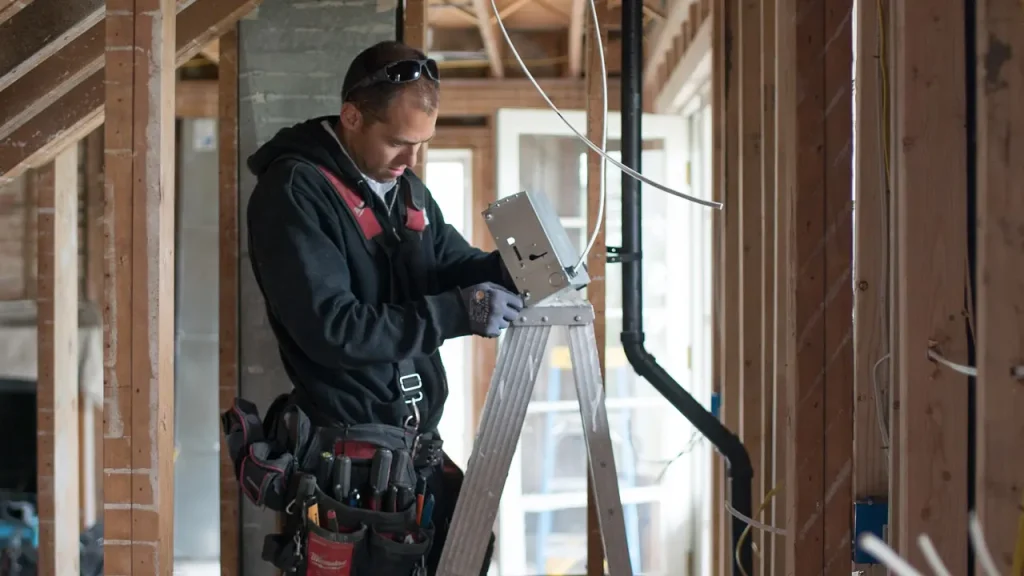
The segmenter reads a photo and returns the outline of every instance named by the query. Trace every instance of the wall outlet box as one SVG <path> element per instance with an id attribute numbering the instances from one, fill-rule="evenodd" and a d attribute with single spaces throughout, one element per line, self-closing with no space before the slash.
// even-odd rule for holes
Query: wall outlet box
<path id="1" fill-rule="evenodd" d="M 583 288 L 591 281 L 584 264 L 574 274 L 573 269 L 579 259 L 579 254 L 561 223 L 557 213 L 548 198 L 541 193 L 524 191 L 494 202 L 482 214 L 501 256 L 527 306 L 534 306 L 554 295 Z"/>
<path id="2" fill-rule="evenodd" d="M 887 501 L 883 499 L 867 499 L 854 502 L 854 527 L 853 562 L 860 564 L 879 564 L 877 559 L 860 548 L 859 543 L 860 536 L 865 532 L 869 532 L 886 542 L 889 511 Z"/>

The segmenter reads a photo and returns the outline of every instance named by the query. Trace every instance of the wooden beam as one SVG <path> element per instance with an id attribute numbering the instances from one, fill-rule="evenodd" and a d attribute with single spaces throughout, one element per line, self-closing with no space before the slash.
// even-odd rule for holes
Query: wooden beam
<path id="1" fill-rule="evenodd" d="M 103 0 L 97 0 L 34 0 L 14 17 L 0 25 L 0 38 L 15 39 L 0 52 L 0 91 L 4 90 L 30 70 L 50 57 L 102 19 L 103 15 Z"/>
<path id="2" fill-rule="evenodd" d="M 501 80 L 479 79 L 453 79 L 441 83 L 441 117 L 488 117 L 501 108 L 534 108 L 551 110 L 534 87 L 527 79 L 505 79 Z M 575 79 L 537 79 L 539 83 L 553 103 L 561 110 L 584 110 L 586 106 L 586 85 L 583 78 Z M 612 77 L 608 80 L 609 102 L 609 111 L 620 110 L 620 80 Z"/>
<path id="3" fill-rule="evenodd" d="M 215 64 L 219 64 L 220 58 L 220 54 L 219 39 L 215 39 L 200 49 L 200 54 L 209 61 Z"/>
<path id="4" fill-rule="evenodd" d="M 775 440 L 776 416 L 774 338 L 775 277 L 774 246 L 776 218 L 774 212 L 776 203 L 775 186 L 775 0 L 763 0 L 760 5 L 761 43 L 760 98 L 761 112 L 761 180 L 762 192 L 760 209 L 761 223 L 761 336 L 762 346 L 760 362 L 762 381 L 761 425 L 762 429 L 761 458 L 764 463 L 761 486 L 754 486 L 765 495 L 764 511 L 761 515 L 762 521 L 773 526 L 782 525 L 775 518 L 775 510 L 783 487 L 776 471 L 780 469 Z M 756 568 L 764 575 L 771 575 L 774 563 L 776 535 L 765 531 L 759 531 L 760 565 Z"/>
<path id="5" fill-rule="evenodd" d="M 711 38 L 712 34 L 710 18 L 697 21 L 685 21 L 689 36 L 682 42 L 678 56 L 672 55 L 664 61 L 665 68 L 661 77 L 652 84 L 655 94 L 654 108 L 659 113 L 674 114 L 702 89 L 711 73 Z"/>
<path id="6" fill-rule="evenodd" d="M 429 50 L 427 42 L 429 22 L 428 13 L 428 0 L 406 0 L 405 4 L 403 28 L 403 40 L 408 45 L 424 52 Z M 424 143 L 420 149 L 414 169 L 415 173 L 422 179 L 426 180 L 426 157 L 429 145 Z"/>
<path id="7" fill-rule="evenodd" d="M 80 499 L 79 490 L 79 444 L 78 305 L 78 148 L 73 146 L 64 151 L 53 163 L 36 173 L 38 284 L 38 336 L 37 447 L 38 459 L 39 573 L 44 576 L 79 573 Z"/>
<path id="8" fill-rule="evenodd" d="M 669 11 L 664 20 L 658 22 L 650 36 L 651 40 L 644 59 L 644 82 L 646 86 L 655 82 L 657 70 L 668 57 L 672 49 L 675 38 L 680 32 L 688 15 L 688 2 L 678 1 L 672 2 Z"/>
<path id="9" fill-rule="evenodd" d="M 739 2 L 726 0 L 724 14 L 724 58 L 725 82 L 723 90 L 724 106 L 724 122 L 723 191 L 724 215 L 721 229 L 722 279 L 721 307 L 723 336 L 721 402 L 721 420 L 729 430 L 738 435 L 741 427 L 740 422 L 741 389 L 740 382 L 740 278 L 741 250 L 738 230 L 741 205 L 739 196 L 740 150 L 741 137 L 740 128 L 738 47 L 739 21 Z M 728 572 L 734 563 L 735 550 L 733 544 L 732 517 L 723 505 L 713 512 L 721 515 L 722 545 L 722 569 Z M 723 494 L 728 498 L 730 482 L 728 474 L 724 475 Z"/>
<path id="10" fill-rule="evenodd" d="M 1024 571 L 1024 551 L 1021 547 L 1019 520 L 1024 504 L 1024 462 L 1007 456 L 1018 450 L 1024 429 L 1020 416 L 1024 411 L 1024 303 L 1024 197 L 1019 186 L 1024 179 L 1024 168 L 1020 161 L 1024 152 L 1024 113 L 1020 105 L 1024 98 L 1024 11 L 1018 0 L 985 0 L 977 4 L 978 122 L 978 184 L 977 340 L 978 344 L 976 508 L 999 573 L 1020 574 Z"/>
<path id="11" fill-rule="evenodd" d="M 105 452 L 104 569 L 110 574 L 170 575 L 173 563 L 174 339 L 174 156 L 175 4 L 173 0 L 109 0 L 107 4 L 107 39 L 105 81 L 106 231 L 107 276 L 104 311 L 105 343 Z"/>
<path id="12" fill-rule="evenodd" d="M 859 27 L 855 41 L 857 55 L 855 79 L 856 136 L 855 241 L 856 245 L 854 363 L 855 400 L 854 409 L 854 499 L 860 501 L 887 502 L 889 491 L 888 461 L 890 441 L 888 417 L 889 381 L 886 365 L 891 345 L 889 338 L 889 217 L 885 151 L 881 141 L 889 127 L 884 123 L 880 66 L 886 66 L 880 55 L 878 6 L 876 0 L 855 0 Z M 877 564 L 859 564 L 854 567 L 868 576 L 883 576 L 886 572 L 884 566 Z"/>
<path id="13" fill-rule="evenodd" d="M 592 150 L 587 150 L 586 201 L 587 231 L 599 230 L 592 249 L 588 255 L 586 266 L 593 279 L 602 279 L 587 285 L 587 297 L 594 309 L 594 331 L 602 381 L 606 379 L 606 303 L 607 285 L 605 281 L 606 259 L 605 225 L 598 220 L 602 189 L 601 167 L 604 159 Z M 586 85 L 586 136 L 592 142 L 600 144 L 606 128 L 603 116 L 603 77 L 601 69 L 601 54 L 598 50 L 598 33 L 606 47 L 608 37 L 606 20 L 597 21 L 601 26 L 595 27 L 595 21 L 591 17 L 585 25 L 587 47 L 585 79 Z M 600 521 L 591 473 L 587 474 L 588 493 L 587 504 L 587 551 L 586 572 L 588 576 L 603 576 L 605 572 L 605 553 L 602 542 Z"/>
<path id="14" fill-rule="evenodd" d="M 957 0 L 938 0 L 926 3 L 894 3 L 895 23 L 900 39 L 897 48 L 896 90 L 900 139 L 897 164 L 899 279 L 899 378 L 901 415 L 899 484 L 900 500 L 899 551 L 916 566 L 926 565 L 915 538 L 927 532 L 952 574 L 968 574 L 967 520 L 968 444 L 968 378 L 928 359 L 927 352 L 933 347 L 952 362 L 967 362 L 968 345 L 964 311 L 967 252 L 967 197 L 964 10 Z"/>
<path id="15" fill-rule="evenodd" d="M 44 163 L 67 145 L 80 139 L 104 122 L 104 71 L 100 69 L 55 101 L 44 111 L 0 141 L 0 183 L 13 179 L 28 167 Z M 197 0 L 177 15 L 177 66 L 188 61 L 205 45 L 220 35 L 258 4 L 260 0 Z"/>
<path id="16" fill-rule="evenodd" d="M 582 72 L 583 58 L 584 24 L 588 5 L 586 0 L 572 0 L 571 9 L 571 16 L 568 28 L 568 65 L 566 69 L 566 77 L 573 78 L 579 78 Z"/>
<path id="17" fill-rule="evenodd" d="M 2 24 L 10 19 L 28 5 L 32 0 L 0 0 L 0 24 Z"/>
<path id="18" fill-rule="evenodd" d="M 712 31 L 711 117 L 712 127 L 711 179 L 713 200 L 723 203 L 725 188 L 725 120 L 726 106 L 724 89 L 727 75 L 725 33 L 727 26 L 726 0 L 713 0 L 711 21 Z M 721 400 L 725 370 L 725 341 L 723 308 L 724 298 L 724 226 L 725 214 L 715 214 L 711 219 L 711 232 L 712 254 L 711 262 L 712 318 L 712 394 L 719 399 L 719 418 L 721 418 Z M 723 574 L 725 566 L 727 531 L 724 525 L 727 521 L 723 513 L 725 500 L 725 463 L 718 453 L 711 452 L 712 487 L 710 564 L 712 574 Z"/>
<path id="19" fill-rule="evenodd" d="M 178 80 L 176 84 L 176 117 L 181 118 L 216 118 L 218 114 L 218 96 L 220 84 L 218 80 Z"/>
<path id="20" fill-rule="evenodd" d="M 83 299 L 94 306 L 96 310 L 101 310 L 104 278 L 103 213 L 104 180 L 103 174 L 104 138 L 102 128 L 89 134 L 82 143 L 81 148 L 84 154 L 84 199 L 85 205 L 83 231 L 85 262 L 84 280 L 85 284 Z M 101 398 L 94 400 L 92 394 L 83 396 L 79 401 L 82 415 L 81 487 L 80 491 L 83 511 L 83 529 L 91 527 L 98 517 L 102 499 L 103 471 L 103 404 Z M 86 461 L 90 454 L 92 459 Z"/>
<path id="21" fill-rule="evenodd" d="M 240 392 L 239 357 L 239 261 L 240 239 L 239 235 L 238 88 L 239 58 L 239 35 L 236 26 L 221 37 L 219 42 L 218 101 L 218 153 L 220 238 L 219 243 L 219 408 L 221 413 L 229 411 Z M 238 483 L 223 435 L 221 436 L 220 497 L 220 555 L 222 576 L 238 576 L 241 572 L 240 498 Z"/>
<path id="22" fill-rule="evenodd" d="M 780 79 L 778 131 L 785 135 L 778 152 L 785 155 L 786 212 L 785 257 L 778 272 L 790 279 L 785 293 L 777 292 L 777 297 L 786 299 L 787 326 L 785 332 L 787 364 L 786 393 L 786 492 L 786 567 L 792 576 L 842 572 L 850 568 L 852 511 L 851 494 L 852 456 L 852 295 L 851 291 L 852 235 L 850 154 L 851 150 L 851 0 L 808 4 L 791 0 L 778 0 L 777 30 Z"/>
<path id="23" fill-rule="evenodd" d="M 490 4 L 489 0 L 472 0 L 473 9 L 477 19 L 477 24 L 490 67 L 491 76 L 495 78 L 504 78 L 504 72 L 501 47 L 497 25 L 488 18 Z"/>
<path id="24" fill-rule="evenodd" d="M 762 215 L 761 131 L 762 93 L 761 64 L 762 60 L 760 0 L 743 0 L 737 3 L 737 41 L 734 51 L 738 81 L 735 92 L 738 112 L 736 129 L 728 135 L 738 137 L 736 162 L 737 174 L 737 194 L 728 209 L 737 214 L 736 227 L 728 233 L 736 236 L 738 281 L 736 329 L 738 380 L 737 414 L 739 427 L 735 429 L 749 453 L 752 467 L 751 498 L 752 511 L 758 511 L 766 492 L 762 488 L 766 465 L 761 457 L 763 393 L 761 309 L 763 291 L 761 286 L 762 264 L 761 239 Z M 760 538 L 752 531 L 747 537 L 756 542 Z M 759 562 L 758 557 L 754 556 L 755 567 Z"/>

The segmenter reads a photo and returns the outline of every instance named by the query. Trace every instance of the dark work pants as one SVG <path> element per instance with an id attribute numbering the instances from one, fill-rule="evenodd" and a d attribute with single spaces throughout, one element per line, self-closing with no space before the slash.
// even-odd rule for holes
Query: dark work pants
<path id="1" fill-rule="evenodd" d="M 438 467 L 431 475 L 427 482 L 428 490 L 435 496 L 435 511 L 433 520 L 435 527 L 434 541 L 427 559 L 428 576 L 435 576 L 443 549 L 447 539 L 449 525 L 452 519 L 464 477 L 463 472 L 445 454 L 443 465 Z M 480 572 L 480 576 L 486 576 L 490 565 L 495 543 L 495 537 L 493 532 L 490 537 L 482 566 Z"/>

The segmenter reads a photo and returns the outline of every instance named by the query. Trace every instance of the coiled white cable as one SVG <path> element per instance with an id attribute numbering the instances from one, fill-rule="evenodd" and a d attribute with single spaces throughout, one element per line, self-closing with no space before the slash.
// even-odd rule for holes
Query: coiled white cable
<path id="1" fill-rule="evenodd" d="M 607 81 L 607 72 L 596 5 L 594 0 L 589 1 L 595 28 L 595 37 L 600 58 L 603 87 L 603 115 L 602 144 L 600 148 L 578 131 L 565 117 L 544 91 L 532 74 L 518 52 L 505 27 L 495 0 L 491 0 L 492 9 L 498 26 L 519 66 L 547 104 L 578 139 L 603 158 L 601 169 L 601 192 L 599 202 L 598 217 L 594 231 L 574 269 L 578 269 L 586 259 L 598 235 L 603 219 L 606 191 L 606 162 L 610 162 L 623 172 L 637 180 L 667 193 L 709 208 L 722 209 L 723 203 L 701 199 L 673 189 L 649 179 L 611 157 L 606 153 L 608 110 Z"/>

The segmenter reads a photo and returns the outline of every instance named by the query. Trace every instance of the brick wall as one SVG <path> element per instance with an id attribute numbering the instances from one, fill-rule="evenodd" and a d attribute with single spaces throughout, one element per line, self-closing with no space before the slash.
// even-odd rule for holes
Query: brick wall
<path id="1" fill-rule="evenodd" d="M 395 0 L 337 0 L 329 2 L 297 2 L 293 0 L 265 0 L 240 24 L 239 75 L 240 234 L 240 373 L 242 394 L 265 410 L 274 397 L 289 390 L 291 386 L 281 366 L 275 340 L 266 321 L 264 303 L 253 278 L 247 252 L 246 204 L 256 179 L 246 169 L 246 158 L 280 129 L 314 116 L 336 113 L 340 110 L 340 91 L 345 71 L 355 54 L 374 43 L 395 37 Z M 242 501 L 242 573 L 252 576 L 276 574 L 271 565 L 259 559 L 264 535 L 276 531 L 276 516 Z"/>

